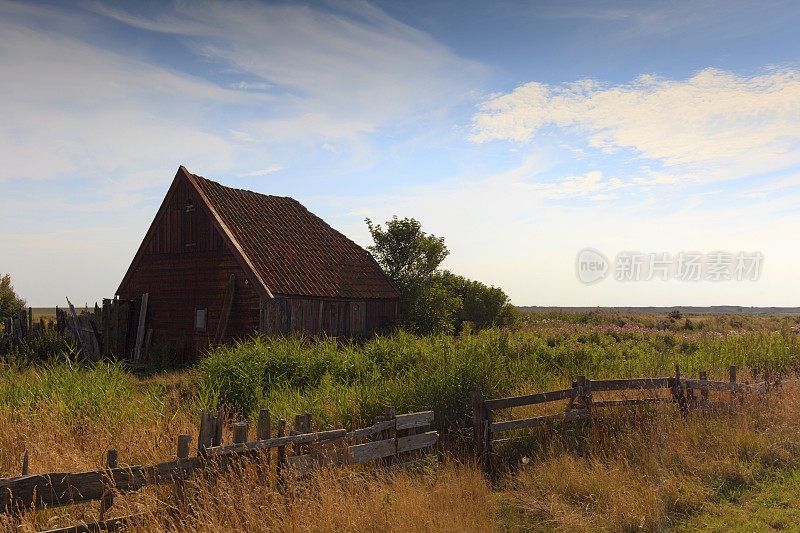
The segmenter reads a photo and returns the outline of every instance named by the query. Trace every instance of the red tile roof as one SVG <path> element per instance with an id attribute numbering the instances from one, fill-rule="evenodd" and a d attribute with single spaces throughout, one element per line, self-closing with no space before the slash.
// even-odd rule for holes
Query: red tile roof
<path id="1" fill-rule="evenodd" d="M 231 188 L 192 174 L 197 184 L 241 248 L 247 258 L 273 295 L 295 295 L 342 298 L 399 298 L 398 293 L 382 270 L 368 252 L 310 212 L 297 201 L 289 197 L 265 195 L 245 190 Z"/>

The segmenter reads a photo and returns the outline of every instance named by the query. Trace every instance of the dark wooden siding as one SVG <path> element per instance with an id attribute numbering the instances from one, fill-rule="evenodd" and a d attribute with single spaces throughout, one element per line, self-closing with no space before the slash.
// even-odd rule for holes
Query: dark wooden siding
<path id="1" fill-rule="evenodd" d="M 214 228 L 209 214 L 196 196 L 190 192 L 189 188 L 184 181 L 177 183 L 176 187 L 162 218 L 157 225 L 145 249 L 145 255 L 170 254 L 180 254 L 227 249 L 221 236 Z"/>
<path id="2" fill-rule="evenodd" d="M 164 342 L 174 343 L 179 351 L 194 354 L 206 348 L 214 337 L 220 319 L 224 297 L 230 275 L 236 274 L 235 293 L 226 338 L 243 336 L 255 333 L 258 327 L 259 296 L 251 287 L 232 255 L 228 251 L 197 253 L 191 257 L 177 257 L 171 254 L 159 255 L 146 255 L 145 259 L 134 273 L 120 298 L 137 298 L 144 293 L 149 293 L 147 327 L 153 329 L 153 343 Z M 202 331 L 195 330 L 195 314 L 198 309 L 207 309 L 206 329 Z"/>
<path id="3" fill-rule="evenodd" d="M 230 275 L 236 275 L 235 294 L 225 339 L 247 336 L 260 332 L 267 335 L 289 335 L 302 332 L 312 335 L 347 336 L 367 333 L 396 320 L 398 311 L 398 299 L 374 299 L 358 300 L 280 295 L 270 299 L 254 288 L 254 282 L 213 224 L 211 212 L 194 194 L 186 181 L 178 181 L 174 185 L 141 250 L 141 257 L 134 265 L 118 291 L 121 298 L 138 300 L 144 292 L 149 295 L 146 327 L 153 330 L 153 344 L 168 344 L 187 360 L 194 359 L 208 347 L 213 340 L 222 314 L 223 303 Z M 197 309 L 206 309 L 206 328 L 200 332 L 194 327 Z"/>
<path id="4" fill-rule="evenodd" d="M 397 318 L 398 308 L 397 300 L 380 299 L 360 300 L 309 298 L 289 296 L 277 296 L 273 300 L 263 300 L 262 322 L 262 333 L 268 335 L 283 335 L 304 332 L 314 335 L 345 336 L 356 335 L 369 332 L 391 323 Z"/>
<path id="5" fill-rule="evenodd" d="M 168 343 L 189 359 L 205 349 L 214 338 L 221 316 L 224 297 L 231 273 L 236 276 L 235 295 L 225 338 L 254 334 L 258 328 L 259 297 L 244 272 L 211 223 L 209 215 L 189 193 L 186 186 L 180 183 L 174 192 L 162 219 L 157 221 L 151 238 L 146 245 L 143 256 L 126 283 L 121 287 L 119 297 L 138 300 L 144 292 L 149 294 L 147 327 L 153 329 L 153 343 Z M 195 330 L 195 314 L 198 309 L 207 309 L 206 328 L 202 331 Z M 187 210 L 187 204 L 195 207 Z"/>

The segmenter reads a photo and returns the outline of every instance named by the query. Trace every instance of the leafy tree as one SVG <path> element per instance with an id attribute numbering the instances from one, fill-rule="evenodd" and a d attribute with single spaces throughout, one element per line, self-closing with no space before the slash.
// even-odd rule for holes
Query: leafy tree
<path id="1" fill-rule="evenodd" d="M 10 275 L 6 274 L 0 276 L 0 320 L 13 316 L 19 316 L 19 314 L 24 307 L 26 302 L 15 293 L 11 281 Z"/>
<path id="2" fill-rule="evenodd" d="M 401 302 L 401 310 L 400 323 L 405 329 L 420 335 L 445 332 L 450 333 L 454 331 L 457 322 L 456 317 L 462 306 L 460 298 L 441 279 L 433 278 L 428 280 L 420 280 L 415 283 L 406 283 Z"/>
<path id="3" fill-rule="evenodd" d="M 504 325 L 512 320 L 514 308 L 509 304 L 507 295 L 499 287 L 491 287 L 438 268 L 449 253 L 443 238 L 428 234 L 422 230 L 420 222 L 412 218 L 399 219 L 396 215 L 384 227 L 365 219 L 375 244 L 369 247 L 370 251 L 401 292 L 401 305 L 400 322 L 403 327 L 418 334 L 424 334 L 456 331 L 464 321 L 470 321 L 476 329 L 496 325 Z"/>
<path id="4" fill-rule="evenodd" d="M 399 219 L 396 215 L 386 223 L 386 230 L 379 224 L 373 224 L 371 220 L 367 217 L 366 222 L 375 244 L 369 247 L 370 251 L 388 275 L 402 291 L 406 284 L 413 284 L 422 279 L 429 279 L 449 253 L 444 243 L 444 238 L 429 235 L 422 231 L 420 222 L 412 218 Z"/>
<path id="5" fill-rule="evenodd" d="M 496 325 L 506 325 L 504 318 L 508 315 L 510 306 L 508 297 L 501 288 L 487 285 L 478 281 L 454 274 L 448 271 L 437 274 L 442 283 L 446 285 L 449 291 L 458 296 L 462 305 L 454 315 L 454 322 L 457 329 L 464 322 L 470 322 L 473 328 L 480 329 Z"/>

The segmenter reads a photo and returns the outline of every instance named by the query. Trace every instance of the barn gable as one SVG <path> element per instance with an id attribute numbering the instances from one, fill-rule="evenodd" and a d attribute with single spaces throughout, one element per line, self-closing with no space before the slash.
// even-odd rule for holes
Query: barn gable
<path id="1" fill-rule="evenodd" d="M 293 198 L 268 195 L 226 187 L 190 173 L 181 165 L 169 191 L 120 287 L 122 289 L 144 253 L 173 252 L 185 251 L 174 239 L 165 243 L 160 240 L 159 221 L 167 216 L 187 218 L 187 214 L 177 215 L 168 207 L 176 194 L 187 202 L 197 200 L 196 212 L 206 214 L 211 227 L 196 228 L 203 238 L 228 247 L 253 282 L 256 289 L 270 299 L 273 294 L 333 298 L 367 299 L 374 298 L 399 298 L 399 292 L 368 252 L 313 214 Z M 184 222 L 183 234 L 193 229 L 190 222 Z M 197 250 L 211 243 L 196 243 Z"/>
<path id="2" fill-rule="evenodd" d="M 398 314 L 399 293 L 368 252 L 309 212 L 294 199 L 229 188 L 195 175 L 180 167 L 170 188 L 116 293 L 121 299 L 136 300 L 147 294 L 146 327 L 156 342 L 177 343 L 176 350 L 191 358 L 222 339 L 256 334 L 280 335 L 298 332 L 339 336 L 366 333 L 392 321 Z"/>

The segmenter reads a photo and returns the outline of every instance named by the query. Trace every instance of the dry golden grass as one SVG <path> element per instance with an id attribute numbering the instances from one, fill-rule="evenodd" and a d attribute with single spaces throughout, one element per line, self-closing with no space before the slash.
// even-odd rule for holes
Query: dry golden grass
<path id="1" fill-rule="evenodd" d="M 520 529 L 574 531 L 662 531 L 710 503 L 732 497 L 758 480 L 800 467 L 800 390 L 788 388 L 761 398 L 750 396 L 741 403 L 734 401 L 734 414 L 692 414 L 686 419 L 679 418 L 670 405 L 638 413 L 609 413 L 599 418 L 579 445 L 562 439 L 549 442 L 542 452 L 509 478 L 501 494 L 501 505 L 506 522 Z"/>
<path id="2" fill-rule="evenodd" d="M 728 501 L 760 480 L 800 469 L 800 389 L 788 384 L 780 391 L 733 401 L 734 413 L 693 414 L 683 420 L 672 404 L 631 412 L 603 410 L 585 433 L 568 435 L 553 431 L 542 433 L 517 450 L 500 450 L 506 473 L 493 489 L 474 466 L 447 456 L 441 469 L 420 473 L 402 473 L 388 477 L 361 477 L 347 470 L 327 471 L 279 492 L 272 483 L 261 483 L 253 467 L 209 482 L 191 483 L 190 490 L 196 511 L 171 516 L 152 512 L 174 504 L 172 487 L 147 489 L 138 494 L 117 497 L 111 516 L 141 512 L 147 514 L 129 530 L 160 531 L 664 531 L 720 501 Z M 30 473 L 97 469 L 103 466 L 106 449 L 119 449 L 120 464 L 149 464 L 174 457 L 177 435 L 188 432 L 196 436 L 197 422 L 182 408 L 183 378 L 179 374 L 165 379 L 167 400 L 160 412 L 153 412 L 136 423 L 120 423 L 113 412 L 98 420 L 66 423 L 56 414 L 43 411 L 32 417 L 0 409 L 0 447 L 3 451 L 2 474 L 19 474 L 23 449 L 30 451 Z M 33 531 L 97 519 L 97 503 L 26 514 L 19 523 L 3 522 L 6 529 Z M 727 393 L 712 393 L 712 399 L 727 400 Z"/>

